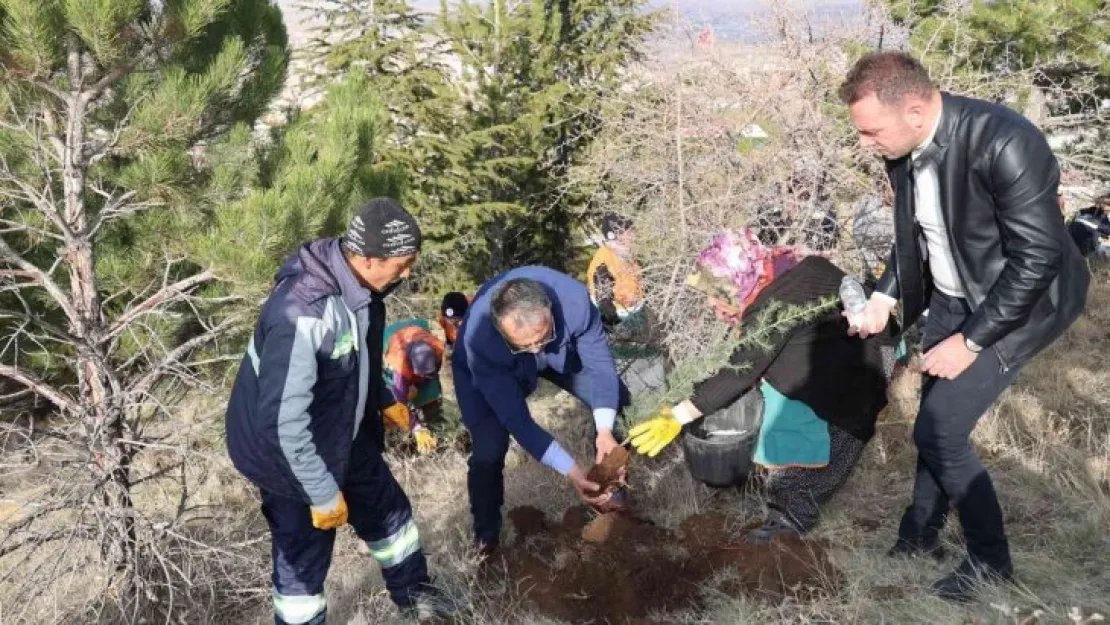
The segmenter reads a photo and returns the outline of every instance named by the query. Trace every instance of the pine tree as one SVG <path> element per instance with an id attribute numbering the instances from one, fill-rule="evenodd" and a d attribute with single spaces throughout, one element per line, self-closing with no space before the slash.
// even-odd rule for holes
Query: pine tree
<path id="1" fill-rule="evenodd" d="M 423 264 L 436 268 L 421 277 L 423 290 L 442 291 L 469 287 L 508 267 L 535 261 L 561 268 L 567 260 L 575 198 L 567 196 L 566 172 L 595 132 L 600 96 L 617 88 L 620 72 L 638 57 L 643 39 L 659 16 L 645 10 L 644 0 L 544 2 L 540 1 L 443 4 L 437 20 L 426 19 L 401 0 L 328 0 L 319 14 L 324 25 L 315 41 L 316 65 L 326 78 L 346 72 L 365 72 L 390 110 L 396 126 L 375 148 L 377 166 L 405 179 L 404 204 L 418 216 L 426 235 Z"/>
<path id="2" fill-rule="evenodd" d="M 420 220 L 425 239 L 422 265 L 437 267 L 435 285 L 425 284 L 433 290 L 449 290 L 468 283 L 464 275 L 451 271 L 458 261 L 449 254 L 460 234 L 445 227 L 440 215 L 451 208 L 445 199 L 467 194 L 466 146 L 460 139 L 465 115 L 458 85 L 454 84 L 445 42 L 434 31 L 434 22 L 419 14 L 405 0 L 325 0 L 311 5 L 321 26 L 309 46 L 309 65 L 315 70 L 317 84 L 324 87 L 334 80 L 353 74 L 362 75 L 387 109 L 393 122 L 389 132 L 376 137 L 373 167 L 377 173 L 403 181 L 405 192 L 399 199 Z M 428 283 L 427 273 L 421 280 Z"/>
<path id="3" fill-rule="evenodd" d="M 245 311 L 256 312 L 254 303 L 270 289 L 278 266 L 298 244 L 318 237 L 340 235 L 359 206 L 372 196 L 401 196 L 403 179 L 375 166 L 374 147 L 391 126 L 388 114 L 368 78 L 357 73 L 331 85 L 321 104 L 310 112 L 298 115 L 286 126 L 275 131 L 268 144 L 256 145 L 246 127 L 238 128 L 223 141 L 212 146 L 212 168 L 204 202 L 212 208 L 211 226 L 205 236 L 191 240 L 190 256 L 215 268 L 216 273 L 246 300 Z"/>
<path id="4" fill-rule="evenodd" d="M 490 274 L 524 263 L 540 263 L 564 269 L 572 251 L 580 199 L 568 194 L 567 173 L 597 131 L 602 97 L 619 88 L 621 73 L 640 57 L 643 41 L 661 15 L 647 10 L 643 0 L 595 1 L 494 0 L 488 3 L 463 2 L 441 12 L 441 27 L 461 65 L 463 84 L 467 86 L 468 127 L 463 143 L 470 147 L 468 170 L 472 178 L 467 196 L 457 197 L 449 216 L 456 231 L 481 233 L 470 257 L 472 275 Z"/>
<path id="5" fill-rule="evenodd" d="M 1110 96 L 1110 51 L 1105 44 L 1110 36 L 1110 8 L 1104 0 L 975 0 L 960 5 L 939 0 L 884 0 L 895 22 L 910 29 L 913 47 L 928 56 L 939 68 L 958 73 L 972 73 L 982 76 L 998 76 L 1036 69 L 1035 84 L 1042 87 L 1053 85 L 1088 92 L 1092 90 L 1078 83 L 1094 79 L 1093 92 L 1100 97 Z M 1070 103 L 1077 106 L 1089 102 Z"/>
<path id="6" fill-rule="evenodd" d="M 0 330 L 7 339 L 0 353 L 0 388 L 34 400 L 15 407 L 43 415 L 33 431 L 55 441 L 56 454 L 37 450 L 36 481 L 45 486 L 20 521 L 0 529 L 0 556 L 32 558 L 39 550 L 67 546 L 50 556 L 54 566 L 24 568 L 15 582 L 26 599 L 4 614 L 18 620 L 15 609 L 34 610 L 34 598 L 70 567 L 81 568 L 84 542 L 98 546 L 98 568 L 112 588 L 97 595 L 134 616 L 140 603 L 180 617 L 190 602 L 158 600 L 168 592 L 232 592 L 190 565 L 174 565 L 167 553 L 182 554 L 186 548 L 165 546 L 167 540 L 184 540 L 191 490 L 184 482 L 173 485 L 181 503 L 169 511 L 135 499 L 136 487 L 179 475 L 135 461 L 150 448 L 177 455 L 180 468 L 189 452 L 174 403 L 183 393 L 207 388 L 205 380 L 243 357 L 235 334 L 246 332 L 280 261 L 302 240 L 339 232 L 355 206 L 369 195 L 399 192 L 399 181 L 373 169 L 372 148 L 389 119 L 370 85 L 355 79 L 336 85 L 320 115 L 303 117 L 266 138 L 253 129 L 284 83 L 289 49 L 279 9 L 267 0 L 0 0 Z M 21 429 L 20 438 L 31 449 L 37 439 Z"/>

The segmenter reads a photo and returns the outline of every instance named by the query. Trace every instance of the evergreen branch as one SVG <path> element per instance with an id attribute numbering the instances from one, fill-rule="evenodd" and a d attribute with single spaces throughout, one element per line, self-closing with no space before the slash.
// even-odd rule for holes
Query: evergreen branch
<path id="1" fill-rule="evenodd" d="M 152 52 L 153 48 L 149 45 L 142 48 L 139 52 L 109 71 L 99 80 L 88 89 L 81 92 L 80 96 L 85 103 L 91 102 L 105 90 L 112 86 L 128 74 Z"/>
<path id="2" fill-rule="evenodd" d="M 29 278 L 40 287 L 44 289 L 63 311 L 72 325 L 79 325 L 79 317 L 73 303 L 67 295 L 53 279 L 44 271 L 25 259 L 8 244 L 4 239 L 0 236 L 0 258 L 17 267 L 22 271 L 24 276 Z"/>
<path id="3" fill-rule="evenodd" d="M 78 339 L 70 334 L 64 329 L 45 321 L 40 317 L 36 315 L 25 313 L 21 313 L 9 310 L 0 310 L 0 320 L 19 320 L 35 326 L 39 328 L 54 338 L 62 342 L 72 344 L 78 344 Z"/>
<path id="4" fill-rule="evenodd" d="M 18 175 L 13 173 L 5 157 L 0 153 L 0 181 L 13 183 L 21 193 L 17 195 L 10 192 L 3 192 L 7 197 L 20 198 L 28 202 L 46 218 L 57 227 L 64 237 L 72 237 L 72 231 L 58 212 L 56 206 L 46 194 L 36 189 Z M 38 150 L 36 150 L 36 161 L 38 160 L 37 156 Z"/>
<path id="5" fill-rule="evenodd" d="M 16 367 L 0 363 L 0 377 L 6 378 L 22 385 L 36 394 L 46 399 L 63 411 L 75 415 L 81 413 L 78 404 L 66 394 L 34 376 L 24 372 Z"/>
<path id="6" fill-rule="evenodd" d="M 214 279 L 216 275 L 210 269 L 165 286 L 144 301 L 129 310 L 112 324 L 101 339 L 101 343 L 112 340 L 122 332 L 139 317 L 149 313 L 156 308 L 186 296 L 195 288 Z"/>
<path id="7" fill-rule="evenodd" d="M 125 192 L 117 197 L 114 193 L 108 193 L 94 185 L 93 191 L 107 200 L 107 204 L 94 218 L 92 223 L 89 227 L 87 237 L 93 238 L 103 225 L 112 220 L 129 216 L 157 207 L 159 203 L 151 202 L 129 203 L 128 201 L 138 193 L 134 190 Z"/>
<path id="8" fill-rule="evenodd" d="M 128 394 L 134 397 L 143 397 L 149 395 L 154 387 L 170 373 L 170 369 L 188 354 L 207 343 L 211 342 L 237 328 L 241 326 L 244 315 L 240 314 L 229 317 L 216 326 L 206 332 L 183 343 L 166 354 L 160 362 L 134 384 Z"/>
<path id="9" fill-rule="evenodd" d="M 787 334 L 797 327 L 814 320 L 838 306 L 839 300 L 837 296 L 831 295 L 816 300 L 810 305 L 785 305 L 773 300 L 755 319 L 750 325 L 755 326 L 753 331 L 743 333 L 738 344 L 739 348 L 757 348 L 765 352 L 773 348 L 772 341 L 778 336 Z"/>
<path id="10" fill-rule="evenodd" d="M 754 318 L 743 323 L 739 333 L 721 324 L 708 341 L 709 349 L 699 356 L 679 362 L 667 376 L 665 385 L 662 389 L 637 398 L 631 411 L 632 421 L 637 422 L 653 415 L 660 405 L 673 405 L 689 398 L 699 382 L 725 369 L 730 369 L 739 372 L 750 368 L 750 363 L 732 364 L 731 360 L 736 352 L 742 350 L 757 350 L 767 353 L 775 349 L 777 339 L 792 332 L 795 328 L 815 320 L 838 307 L 839 297 L 830 295 L 802 305 L 785 305 L 772 299 Z"/>

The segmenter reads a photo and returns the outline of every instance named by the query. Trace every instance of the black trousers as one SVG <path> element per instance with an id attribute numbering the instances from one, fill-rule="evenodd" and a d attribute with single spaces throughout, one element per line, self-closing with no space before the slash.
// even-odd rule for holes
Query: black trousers
<path id="1" fill-rule="evenodd" d="M 994 350 L 985 349 L 968 369 L 953 381 L 927 376 L 923 386 L 920 407 L 913 433 L 918 455 L 912 505 L 905 511 L 899 530 L 899 537 L 908 541 L 928 543 L 934 541 L 945 522 L 951 505 L 957 510 L 970 559 L 1004 573 L 1013 571 L 998 498 L 989 475 L 971 447 L 970 435 L 979 420 L 1019 373 L 1016 367 L 1005 371 Z M 923 333 L 923 347 L 926 352 L 961 329 L 971 312 L 965 300 L 935 292 L 930 299 L 928 316 Z"/>

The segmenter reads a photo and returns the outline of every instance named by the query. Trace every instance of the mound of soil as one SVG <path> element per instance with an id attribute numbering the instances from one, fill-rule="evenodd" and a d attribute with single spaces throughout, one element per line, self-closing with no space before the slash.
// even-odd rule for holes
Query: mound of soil
<path id="1" fill-rule="evenodd" d="M 585 505 L 567 509 L 561 522 L 552 523 L 535 507 L 515 507 L 508 515 L 515 529 L 515 540 L 499 552 L 510 589 L 545 615 L 574 623 L 649 624 L 649 615 L 698 607 L 709 587 L 733 596 L 744 594 L 776 601 L 787 595 L 806 597 L 835 590 L 839 583 L 839 572 L 830 563 L 821 543 L 783 536 L 768 545 L 749 545 L 742 532 L 731 531 L 728 519 L 721 514 L 702 514 L 685 519 L 677 533 L 627 513 L 597 514 Z"/>

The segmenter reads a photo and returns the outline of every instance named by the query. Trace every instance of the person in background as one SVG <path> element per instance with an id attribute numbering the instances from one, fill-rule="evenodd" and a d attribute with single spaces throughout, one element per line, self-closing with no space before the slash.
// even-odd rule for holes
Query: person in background
<path id="1" fill-rule="evenodd" d="M 758 223 L 754 224 L 758 229 L 758 235 L 763 245 L 793 245 L 817 252 L 828 252 L 835 247 L 839 238 L 840 227 L 833 201 L 826 184 L 827 173 L 814 173 L 813 168 L 800 161 L 795 164 L 795 171 L 786 181 L 776 184 L 773 205 L 759 212 Z"/>
<path id="2" fill-rule="evenodd" d="M 673 406 L 663 406 L 658 416 L 637 426 L 629 433 L 636 451 L 653 457 L 677 437 L 684 425 L 728 407 L 754 388 L 763 394 L 764 410 L 753 461 L 766 470 L 764 483 L 769 514 L 763 526 L 748 536 L 752 543 L 766 543 L 783 533 L 805 535 L 817 524 L 820 509 L 847 480 L 874 431 L 877 416 L 887 403 L 886 388 L 891 371 L 885 371 L 883 349 L 893 346 L 894 338 L 873 336 L 862 344 L 846 334 L 847 323 L 834 305 L 807 322 L 772 335 L 770 348 L 741 346 L 731 355 L 729 365 L 697 384 L 690 398 Z M 800 260 L 794 249 L 764 246 L 752 229 L 721 232 L 699 256 L 689 284 L 707 295 L 707 302 L 719 320 L 740 330 L 773 306 L 814 307 L 824 299 L 837 297 L 844 272 L 822 257 L 810 256 Z"/>
<path id="3" fill-rule="evenodd" d="M 324 624 L 328 605 L 323 592 L 337 529 L 349 522 L 379 564 L 390 598 L 403 612 L 422 622 L 457 611 L 429 581 L 425 558 L 408 499 L 382 457 L 383 434 L 381 410 L 393 402 L 381 379 L 385 299 L 407 277 L 420 249 L 421 233 L 415 219 L 394 200 L 378 197 L 361 208 L 342 239 L 328 238 L 306 243 L 284 263 L 263 306 L 233 386 L 226 414 L 226 444 L 235 467 L 261 490 L 262 511 L 271 532 L 273 601 L 276 624 Z"/>
<path id="4" fill-rule="evenodd" d="M 384 411 L 387 425 L 411 434 L 420 454 L 430 453 L 436 449 L 437 440 L 426 425 L 434 421 L 440 416 L 442 408 L 442 389 L 439 379 L 439 373 L 444 359 L 444 343 L 431 332 L 429 323 L 422 319 L 411 319 L 397 322 L 386 328 L 383 338 L 384 362 L 383 375 L 395 404 Z"/>
<path id="5" fill-rule="evenodd" d="M 597 307 L 592 304 L 585 285 L 569 276 L 545 267 L 531 266 L 511 270 L 493 278 L 482 286 L 469 309 L 451 359 L 456 395 L 464 424 L 470 434 L 473 449 L 468 460 L 468 490 L 476 542 L 481 554 L 493 553 L 499 543 L 502 518 L 504 463 L 511 436 L 533 457 L 569 480 L 585 502 L 599 506 L 606 500 L 595 495 L 599 485 L 586 479 L 586 472 L 553 436 L 532 419 L 526 400 L 534 392 L 541 377 L 574 395 L 591 409 L 596 430 L 596 462 L 619 445 L 614 433 L 619 410 L 630 403 L 627 390 L 618 377 Z"/>
<path id="6" fill-rule="evenodd" d="M 607 329 L 611 329 L 641 310 L 644 304 L 644 295 L 640 280 L 640 268 L 632 257 L 632 240 L 631 221 L 613 213 L 607 213 L 602 220 L 602 241 L 588 265 L 586 282 L 591 300 L 601 313 L 603 322 Z"/>
<path id="7" fill-rule="evenodd" d="M 652 391 L 665 385 L 667 358 L 659 332 L 659 327 L 645 302 L 641 271 L 632 254 L 633 234 L 630 220 L 613 213 L 604 215 L 601 228 L 603 240 L 588 266 L 586 280 L 591 300 L 599 309 L 613 355 L 616 360 L 621 379 L 633 394 Z"/>
<path id="8" fill-rule="evenodd" d="M 440 312 L 437 320 L 444 333 L 447 348 L 452 349 L 457 339 L 458 332 L 470 304 L 470 298 L 461 292 L 448 292 L 441 301 Z"/>
<path id="9" fill-rule="evenodd" d="M 1076 245 L 1084 256 L 1095 255 L 1100 258 L 1110 258 L 1110 193 L 1099 197 L 1095 200 L 1093 206 L 1079 211 L 1069 224 L 1069 232 Z"/>
<path id="10" fill-rule="evenodd" d="M 982 583 L 1011 580 L 1013 565 L 998 497 L 987 470 L 975 453 L 969 439 L 977 423 L 1029 361 L 1061 335 L 1079 317 L 1085 305 L 1090 276 L 1085 261 L 1070 240 L 1058 204 L 1059 164 L 1040 129 L 1006 106 L 940 92 L 920 62 L 902 52 L 876 52 L 863 56 L 851 69 L 839 92 L 863 146 L 883 156 L 894 191 L 895 240 L 885 270 L 853 331 L 863 338 L 884 331 L 897 306 L 902 328 L 914 324 L 929 310 L 923 331 L 923 369 L 926 375 L 913 433 L 918 457 L 912 502 L 903 515 L 891 556 L 942 556 L 939 533 L 954 505 L 964 534 L 968 554 L 959 566 L 932 586 L 932 593 L 953 601 L 972 601 Z"/>

